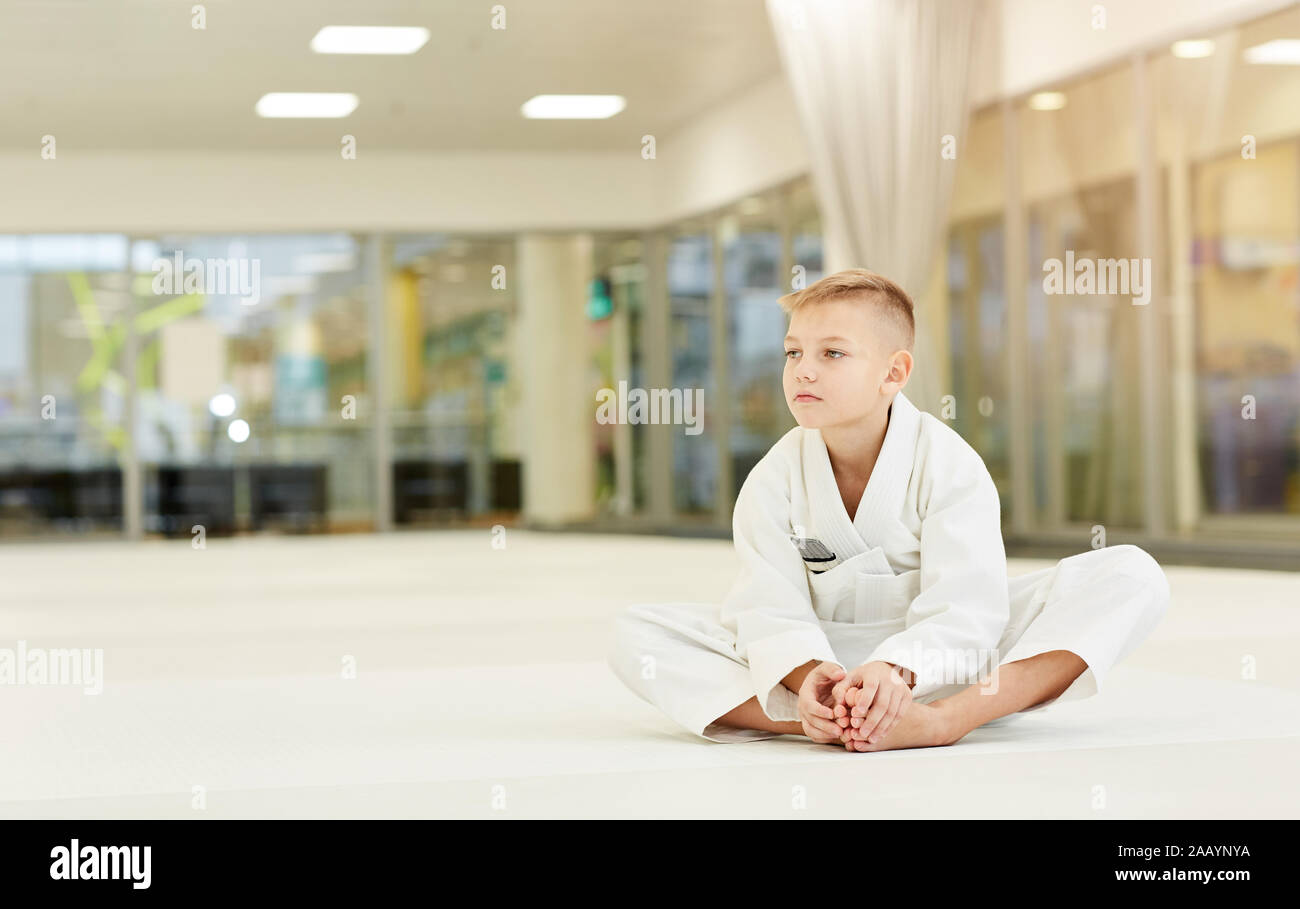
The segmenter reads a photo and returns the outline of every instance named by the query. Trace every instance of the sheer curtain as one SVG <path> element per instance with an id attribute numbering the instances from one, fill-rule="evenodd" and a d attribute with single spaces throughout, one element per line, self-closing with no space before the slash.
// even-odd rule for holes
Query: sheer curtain
<path id="1" fill-rule="evenodd" d="M 792 88 L 811 161 L 811 176 L 825 231 L 826 272 L 863 266 L 898 281 L 912 297 L 917 307 L 916 366 L 905 392 L 920 409 L 937 412 L 940 399 L 938 349 L 922 317 L 933 267 L 941 251 L 956 160 L 943 154 L 946 146 L 958 157 L 969 111 L 968 81 L 977 3 L 972 0 L 766 0 L 783 66 Z"/>

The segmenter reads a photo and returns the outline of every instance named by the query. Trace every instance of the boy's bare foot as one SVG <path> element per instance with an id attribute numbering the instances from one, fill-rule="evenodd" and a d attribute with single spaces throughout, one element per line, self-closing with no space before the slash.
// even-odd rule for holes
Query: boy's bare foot
<path id="1" fill-rule="evenodd" d="M 941 700 L 930 704 L 912 703 L 888 734 L 873 743 L 859 739 L 861 732 L 857 729 L 852 729 L 852 737 L 845 747 L 855 751 L 868 752 L 949 745 L 957 741 L 961 736 L 957 735 L 956 724 L 949 708 L 944 707 Z"/>

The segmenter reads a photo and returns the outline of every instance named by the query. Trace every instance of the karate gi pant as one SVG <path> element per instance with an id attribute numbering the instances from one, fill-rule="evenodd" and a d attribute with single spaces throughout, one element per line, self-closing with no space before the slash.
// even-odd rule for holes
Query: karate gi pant
<path id="1" fill-rule="evenodd" d="M 1073 651 L 1088 667 L 1060 696 L 1023 710 L 1020 714 L 1043 710 L 1052 704 L 1094 696 L 1115 664 L 1134 650 L 1148 635 L 1167 610 L 1170 597 L 1168 581 L 1156 561 L 1142 549 L 1128 544 L 1089 551 L 1060 560 L 1055 566 L 1008 580 L 1010 616 L 997 648 L 997 666 L 1056 650 Z M 633 692 L 691 732 L 713 742 L 743 742 L 775 738 L 779 733 L 724 727 L 714 721 L 756 695 L 748 665 L 736 652 L 734 636 L 720 624 L 720 607 L 714 604 L 679 602 L 628 606 L 617 616 L 608 662 L 614 672 Z M 854 626 L 822 622 L 835 656 L 847 669 L 859 666 L 870 654 L 861 637 L 842 633 Z M 780 719 L 797 719 L 797 695 L 781 687 Z M 919 704 L 960 692 L 966 683 L 943 686 L 915 699 Z"/>

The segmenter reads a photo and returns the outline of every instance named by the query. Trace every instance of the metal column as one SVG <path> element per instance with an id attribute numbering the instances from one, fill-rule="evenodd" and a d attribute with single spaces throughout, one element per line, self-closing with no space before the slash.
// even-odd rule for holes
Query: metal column
<path id="1" fill-rule="evenodd" d="M 123 313 L 124 327 L 123 368 L 126 384 L 124 407 L 124 444 L 121 461 L 124 533 L 127 540 L 140 540 L 143 536 L 143 493 L 142 472 L 137 445 L 138 338 L 136 331 L 136 302 L 134 284 L 133 254 L 136 238 L 128 237 L 124 271 L 126 301 Z"/>
<path id="2" fill-rule="evenodd" d="M 1025 535 L 1032 529 L 1035 506 L 1033 499 L 1033 463 L 1030 444 L 1030 410 L 1026 289 L 1027 266 L 1027 237 L 1026 218 L 1022 200 L 1019 169 L 1019 142 L 1017 112 L 1013 101 L 1005 99 L 1002 103 L 1004 139 L 1004 168 L 1005 226 L 1004 259 L 1008 313 L 1008 378 L 1010 444 L 1009 450 L 1012 497 L 1011 510 L 1011 531 L 1017 535 Z"/>
<path id="3" fill-rule="evenodd" d="M 369 336 L 367 363 L 371 406 L 370 421 L 373 447 L 374 523 L 376 532 L 386 532 L 392 529 L 393 506 L 390 407 L 388 386 L 386 288 L 391 255 L 387 238 L 379 233 L 364 237 L 365 253 L 366 299 Z"/>
<path id="4" fill-rule="evenodd" d="M 1163 427 L 1168 408 L 1164 404 L 1160 377 L 1167 374 L 1162 365 L 1158 340 L 1158 314 L 1166 296 L 1152 287 L 1148 304 L 1140 307 L 1138 341 L 1140 354 L 1139 373 L 1139 404 L 1141 419 L 1144 530 L 1153 538 L 1161 538 L 1167 534 L 1165 473 L 1161 468 L 1161 442 L 1169 437 Z M 1133 59 L 1135 107 L 1135 133 L 1137 141 L 1137 164 L 1136 185 L 1138 258 L 1156 260 L 1156 182 L 1158 177 L 1154 136 L 1154 117 L 1146 56 L 1139 53 Z M 1160 271 L 1151 268 L 1152 285 L 1158 285 Z"/>

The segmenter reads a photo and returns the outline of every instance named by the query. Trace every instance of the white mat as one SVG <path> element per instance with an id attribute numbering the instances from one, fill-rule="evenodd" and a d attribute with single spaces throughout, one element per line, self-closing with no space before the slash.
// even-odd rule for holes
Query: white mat
<path id="1" fill-rule="evenodd" d="M 602 662 L 366 672 L 353 681 L 317 676 L 283 676 L 256 680 L 118 683 L 91 697 L 76 689 L 0 687 L 0 704 L 10 745 L 0 751 L 0 801 L 184 793 L 199 784 L 211 791 L 684 770 L 834 761 L 925 760 L 935 754 L 987 754 L 1274 738 L 1300 736 L 1300 693 L 1247 682 L 1220 682 L 1117 666 L 1102 694 L 977 730 L 951 748 L 856 754 L 790 737 L 746 744 L 710 744 L 679 729 L 624 689 Z"/>

